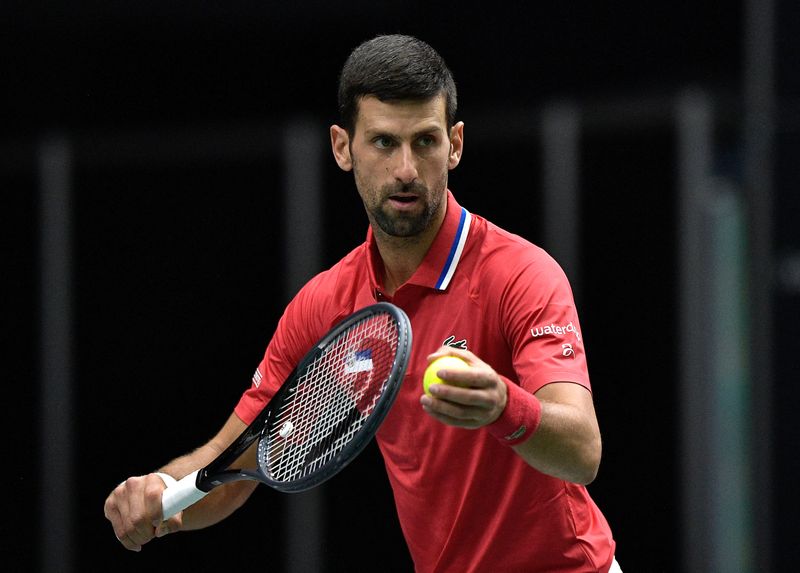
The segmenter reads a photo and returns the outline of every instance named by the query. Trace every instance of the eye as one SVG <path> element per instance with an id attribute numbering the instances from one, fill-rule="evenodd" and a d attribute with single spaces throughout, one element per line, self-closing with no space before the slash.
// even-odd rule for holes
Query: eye
<path id="1" fill-rule="evenodd" d="M 376 147 L 380 149 L 385 149 L 393 146 L 394 143 L 391 137 L 385 136 L 379 136 L 375 138 L 374 137 L 373 142 Z"/>
<path id="2" fill-rule="evenodd" d="M 421 147 L 429 147 L 433 146 L 435 142 L 435 138 L 430 135 L 424 135 L 418 138 L 417 143 Z"/>

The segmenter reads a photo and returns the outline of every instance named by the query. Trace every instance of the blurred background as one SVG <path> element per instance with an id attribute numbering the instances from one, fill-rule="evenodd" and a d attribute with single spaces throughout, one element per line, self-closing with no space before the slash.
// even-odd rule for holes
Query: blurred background
<path id="1" fill-rule="evenodd" d="M 312 494 L 288 497 L 262 488 L 238 514 L 209 530 L 157 540 L 135 555 L 120 548 L 102 514 L 104 497 L 125 477 L 148 472 L 204 442 L 218 430 L 245 389 L 287 301 L 298 285 L 363 241 L 367 223 L 350 175 L 339 171 L 328 151 L 328 126 L 336 121 L 336 80 L 351 48 L 378 33 L 413 33 L 435 46 L 453 70 L 459 89 L 459 118 L 466 123 L 464 158 L 449 184 L 463 206 L 547 248 L 564 265 L 577 295 L 604 446 L 604 463 L 590 491 L 612 525 L 624 571 L 790 571 L 800 559 L 795 536 L 799 500 L 798 433 L 800 330 L 800 76 L 798 68 L 800 9 L 788 0 L 650 3 L 396 2 L 121 2 L 1 2 L 0 9 L 0 243 L 3 255 L 2 341 L 3 359 L 4 514 L 0 542 L 3 562 L 20 571 L 215 571 L 230 567 L 279 571 L 369 571 L 376 555 L 383 571 L 411 571 L 378 451 L 373 446 L 343 473 Z"/>

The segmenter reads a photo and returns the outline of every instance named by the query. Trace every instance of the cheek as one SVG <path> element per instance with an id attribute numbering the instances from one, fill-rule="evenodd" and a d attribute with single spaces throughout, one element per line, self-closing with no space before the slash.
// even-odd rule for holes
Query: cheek
<path id="1" fill-rule="evenodd" d="M 433 177 L 437 177 L 440 172 L 449 168 L 451 156 L 447 154 L 446 150 L 437 151 L 437 153 L 421 158 L 418 166 Z"/>
<path id="2" fill-rule="evenodd" d="M 355 166 L 354 164 L 354 175 L 356 187 L 359 194 L 365 203 L 370 204 L 376 195 L 375 190 L 376 186 L 373 179 L 368 172 L 363 169 L 361 165 Z"/>
<path id="3" fill-rule="evenodd" d="M 384 179 L 386 175 L 390 173 L 391 167 L 387 161 L 367 161 L 363 160 L 353 163 L 353 170 L 357 181 L 370 187 L 376 187 L 376 182 Z"/>

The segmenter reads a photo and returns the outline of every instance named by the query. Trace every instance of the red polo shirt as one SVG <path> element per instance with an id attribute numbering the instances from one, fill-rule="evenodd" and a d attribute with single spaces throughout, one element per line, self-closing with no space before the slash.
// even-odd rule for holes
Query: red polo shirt
<path id="1" fill-rule="evenodd" d="M 584 487 L 547 476 L 528 466 L 517 454 L 484 431 L 445 426 L 424 413 L 419 402 L 426 356 L 444 344 L 467 348 L 508 379 L 533 393 L 550 382 L 567 381 L 590 387 L 580 326 L 568 281 L 559 266 L 541 249 L 464 210 L 449 193 L 446 217 L 433 245 L 415 274 L 390 297 L 382 293 L 382 263 L 370 228 L 366 242 L 305 285 L 286 309 L 252 382 L 234 411 L 246 424 L 252 420 L 301 358 L 334 324 L 354 311 L 382 299 L 394 303 L 408 314 L 413 328 L 413 349 L 404 384 L 377 437 L 394 493 L 400 522 L 417 571 L 497 572 L 568 571 L 608 571 L 615 547 L 609 526 Z"/>

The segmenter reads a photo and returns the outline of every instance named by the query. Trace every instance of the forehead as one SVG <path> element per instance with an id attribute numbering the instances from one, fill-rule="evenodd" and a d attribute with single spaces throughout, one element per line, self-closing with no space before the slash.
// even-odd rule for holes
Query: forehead
<path id="1" fill-rule="evenodd" d="M 407 129 L 414 130 L 424 127 L 426 129 L 446 129 L 446 104 L 444 95 L 440 94 L 428 100 L 400 100 L 382 101 L 373 95 L 364 96 L 359 102 L 356 124 L 356 131 L 402 131 Z"/>

